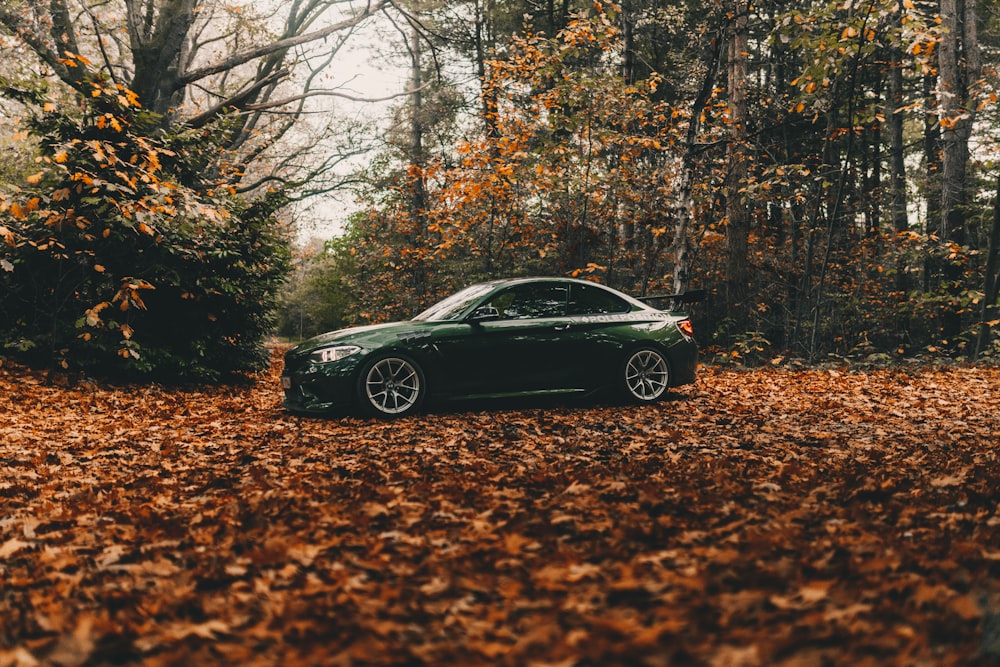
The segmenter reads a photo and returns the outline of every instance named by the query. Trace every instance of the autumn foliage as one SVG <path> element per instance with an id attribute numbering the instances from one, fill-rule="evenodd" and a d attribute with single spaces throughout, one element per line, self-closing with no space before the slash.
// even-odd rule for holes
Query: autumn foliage
<path id="1" fill-rule="evenodd" d="M 362 237 L 357 250 L 361 271 L 357 287 L 369 320 L 418 312 L 445 293 L 474 281 L 510 275 L 588 275 L 635 293 L 665 291 L 671 280 L 666 258 L 672 237 L 670 214 L 678 166 L 676 145 L 683 130 L 677 113 L 657 97 L 659 75 L 626 87 L 603 61 L 621 45 L 610 14 L 599 12 L 592 17 L 578 16 L 555 38 L 532 34 L 515 37 L 504 57 L 491 60 L 482 93 L 487 131 L 457 145 L 453 156 L 410 165 L 370 210 L 368 219 L 354 222 Z M 421 192 L 419 203 L 410 195 Z"/>
<path id="2" fill-rule="evenodd" d="M 843 369 L 733 371 L 705 368 L 699 382 L 655 407 L 559 404 L 458 405 L 390 424 L 345 416 L 331 420 L 296 418 L 280 410 L 275 369 L 240 388 L 169 391 L 158 387 L 46 386 L 40 377 L 10 364 L 0 368 L 0 591 L 0 664 L 430 664 L 703 665 L 707 666 L 940 665 L 983 667 L 1000 663 L 1000 497 L 996 440 L 1000 427 L 1000 373 L 978 368 L 915 368 L 858 373 Z"/>
<path id="3" fill-rule="evenodd" d="M 129 89 L 98 79 L 85 84 L 90 96 L 78 98 L 79 109 L 36 98 L 30 127 L 38 147 L 38 169 L 22 187 L 0 196 L 0 348 L 39 365 L 105 376 L 183 380 L 221 379 L 235 372 L 264 367 L 267 361 L 260 343 L 270 332 L 274 297 L 283 280 L 287 263 L 287 241 L 265 206 L 247 204 L 197 177 L 195 166 L 210 149 L 210 133 L 201 134 L 197 147 L 186 134 L 155 132 L 156 120 Z"/>
<path id="4" fill-rule="evenodd" d="M 708 296 L 693 314 L 704 341 L 735 360 L 791 354 L 805 359 L 996 355 L 995 335 L 976 337 L 1000 321 L 982 309 L 995 304 L 985 288 L 996 273 L 989 236 L 996 210 L 993 186 L 974 177 L 989 177 L 989 161 L 953 168 L 963 183 L 944 184 L 944 163 L 958 142 L 951 130 L 969 123 L 994 103 L 995 68 L 974 76 L 971 56 L 968 86 L 937 81 L 938 52 L 949 40 L 928 4 L 871 1 L 862 3 L 707 3 L 685 8 L 698 18 L 658 14 L 646 3 L 596 3 L 565 18 L 557 31 L 518 33 L 482 63 L 477 122 L 462 140 L 430 151 L 423 142 L 404 147 L 374 190 L 366 219 L 358 222 L 360 321 L 398 318 L 471 281 L 514 274 L 585 275 L 639 296 L 702 287 Z M 933 92 L 951 89 L 967 94 L 961 112 L 939 108 Z M 672 39 L 680 42 L 670 56 L 652 48 Z M 419 131 L 426 121 L 414 110 L 411 123 Z"/>

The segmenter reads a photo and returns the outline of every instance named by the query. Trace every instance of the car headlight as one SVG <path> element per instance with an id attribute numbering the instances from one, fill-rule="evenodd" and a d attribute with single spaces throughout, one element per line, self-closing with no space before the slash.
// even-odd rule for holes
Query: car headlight
<path id="1" fill-rule="evenodd" d="M 310 354 L 310 360 L 316 363 L 325 363 L 336 362 L 359 352 L 362 348 L 352 345 L 341 345 L 319 349 Z"/>

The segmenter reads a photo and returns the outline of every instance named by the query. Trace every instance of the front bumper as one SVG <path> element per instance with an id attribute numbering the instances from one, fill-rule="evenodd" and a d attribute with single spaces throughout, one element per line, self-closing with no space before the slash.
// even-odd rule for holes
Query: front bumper
<path id="1" fill-rule="evenodd" d="M 359 354 L 336 362 L 320 364 L 286 359 L 285 368 L 281 377 L 281 383 L 284 394 L 283 405 L 285 409 L 296 413 L 320 415 L 351 406 L 355 402 L 356 372 L 364 356 Z"/>

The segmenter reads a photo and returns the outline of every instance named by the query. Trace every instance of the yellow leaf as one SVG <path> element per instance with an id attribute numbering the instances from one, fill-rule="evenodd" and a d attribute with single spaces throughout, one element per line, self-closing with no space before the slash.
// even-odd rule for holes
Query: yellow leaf
<path id="1" fill-rule="evenodd" d="M 28 542 L 24 542 L 16 538 L 11 538 L 0 545 L 0 560 L 4 560 L 15 554 L 25 548 L 32 545 Z"/>
<path id="2" fill-rule="evenodd" d="M 44 172 L 40 171 L 30 176 L 26 179 L 29 184 L 36 185 L 41 181 L 44 176 Z"/>
<path id="3" fill-rule="evenodd" d="M 948 606 L 950 610 L 961 618 L 966 621 L 977 621 L 984 615 L 973 595 L 961 595 L 950 602 Z"/>
<path id="4" fill-rule="evenodd" d="M 100 264 L 95 264 L 94 266 L 94 270 L 100 273 L 102 273 L 106 270 L 104 266 Z"/>

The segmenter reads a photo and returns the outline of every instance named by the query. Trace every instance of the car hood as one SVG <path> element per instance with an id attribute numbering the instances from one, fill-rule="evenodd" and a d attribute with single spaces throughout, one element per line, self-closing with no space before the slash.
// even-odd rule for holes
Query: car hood
<path id="1" fill-rule="evenodd" d="M 348 328 L 329 332 L 310 338 L 292 349 L 289 354 L 296 356 L 310 353 L 318 349 L 335 344 L 351 344 L 366 347 L 376 347 L 394 343 L 398 341 L 423 335 L 436 325 L 432 322 L 405 321 Z"/>

